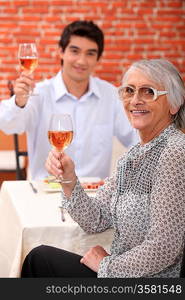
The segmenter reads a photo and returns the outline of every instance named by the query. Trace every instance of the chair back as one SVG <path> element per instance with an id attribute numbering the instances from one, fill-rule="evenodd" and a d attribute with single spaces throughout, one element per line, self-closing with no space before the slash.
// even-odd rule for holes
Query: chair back
<path id="1" fill-rule="evenodd" d="M 18 134 L 14 134 L 13 136 L 14 140 L 14 146 L 16 158 L 16 179 L 18 180 L 22 180 L 26 179 L 25 171 L 24 173 L 22 170 L 21 164 L 20 162 L 20 158 L 23 156 L 28 156 L 28 155 L 27 151 L 24 151 L 20 150 L 19 143 L 19 136 Z M 12 82 L 9 79 L 8 84 L 8 88 L 10 92 L 10 96 L 12 96 L 14 95 L 14 91 Z"/>

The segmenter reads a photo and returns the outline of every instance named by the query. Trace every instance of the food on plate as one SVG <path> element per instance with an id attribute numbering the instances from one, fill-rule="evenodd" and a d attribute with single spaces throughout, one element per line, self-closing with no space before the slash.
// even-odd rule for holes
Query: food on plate
<path id="1" fill-rule="evenodd" d="M 83 188 L 86 190 L 95 190 L 97 189 L 104 184 L 104 181 L 102 180 L 98 177 L 80 177 L 79 179 Z M 53 176 L 49 176 L 44 179 L 44 184 L 45 184 L 47 189 L 52 190 L 61 190 L 62 187 L 60 183 L 56 182 L 53 181 L 54 177 Z"/>
<path id="2" fill-rule="evenodd" d="M 97 189 L 105 183 L 103 182 L 105 181 L 101 180 L 97 182 L 81 182 L 81 184 L 84 189 L 89 189 L 87 190 L 92 189 Z"/>
<path id="3" fill-rule="evenodd" d="M 54 189 L 61 189 L 62 188 L 60 183 L 52 181 L 53 177 L 54 176 L 49 176 L 45 178 L 44 181 L 44 182 L 48 188 L 56 190 Z"/>

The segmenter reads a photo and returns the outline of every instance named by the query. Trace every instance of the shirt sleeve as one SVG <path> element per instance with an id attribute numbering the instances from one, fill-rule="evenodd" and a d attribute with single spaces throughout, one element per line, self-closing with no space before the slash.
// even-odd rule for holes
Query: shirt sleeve
<path id="1" fill-rule="evenodd" d="M 96 197 L 89 197 L 80 184 L 78 180 L 70 198 L 67 198 L 63 192 L 62 195 L 62 207 L 66 209 L 74 220 L 78 223 L 83 230 L 89 233 L 93 233 L 105 231 L 107 229 L 112 227 L 112 217 L 110 207 L 110 203 L 113 191 L 115 188 L 115 177 L 113 176 L 110 178 L 105 180 L 105 184 L 99 188 L 96 194 Z"/>
<path id="2" fill-rule="evenodd" d="M 29 99 L 27 105 L 23 108 L 21 108 L 15 104 L 15 95 L 10 98 L 11 99 L 3 100 L 0 103 L 0 112 L 1 110 L 0 119 L 0 129 L 4 131 L 7 134 L 11 134 L 16 133 L 20 134 L 24 132 L 29 128 L 32 126 L 35 126 L 39 109 L 35 104 L 34 106 L 35 99 L 29 102 Z"/>
<path id="3" fill-rule="evenodd" d="M 172 149 L 166 149 L 161 156 L 155 175 L 150 200 L 150 224 L 146 235 L 142 243 L 125 252 L 120 255 L 111 255 L 106 257 L 101 261 L 98 273 L 98 277 L 120 277 L 124 278 L 131 277 L 155 277 L 155 274 L 160 274 L 160 272 L 168 272 L 169 268 L 174 264 L 180 264 L 184 240 L 185 222 L 185 151 L 184 147 L 175 147 Z"/>

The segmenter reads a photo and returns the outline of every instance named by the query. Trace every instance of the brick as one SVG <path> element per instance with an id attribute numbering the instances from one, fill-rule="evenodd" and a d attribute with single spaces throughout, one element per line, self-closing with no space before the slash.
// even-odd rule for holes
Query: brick
<path id="1" fill-rule="evenodd" d="M 173 23 L 169 24 L 164 24 L 163 22 L 161 23 L 156 24 L 156 23 L 152 25 L 153 29 L 160 30 L 164 29 L 168 30 L 174 27 Z"/>
<path id="2" fill-rule="evenodd" d="M 138 60 L 142 59 L 143 55 L 144 54 L 140 55 L 142 54 L 129 54 L 131 55 L 127 55 L 127 59 L 132 60 Z"/>
<path id="3" fill-rule="evenodd" d="M 137 44 L 150 44 L 154 42 L 154 40 L 153 39 L 149 39 L 145 38 L 147 39 L 141 38 L 140 39 L 136 39 L 133 41 Z"/>
<path id="4" fill-rule="evenodd" d="M 54 22 L 52 23 L 57 22 L 61 22 L 61 17 L 56 15 L 55 17 L 55 12 L 53 16 L 46 16 L 45 21 L 49 22 L 47 23 Z M 47 26 L 48 28 L 48 25 Z"/>
<path id="5" fill-rule="evenodd" d="M 9 1 L 1 0 L 0 3 L 0 7 L 7 6 L 11 5 L 10 4 Z"/>
<path id="6" fill-rule="evenodd" d="M 13 1 L 13 5 L 18 6 L 29 6 L 30 2 L 29 0 L 18 0 L 20 1 L 16 0 L 18 1 Z"/>
<path id="7" fill-rule="evenodd" d="M 167 9 L 163 9 L 165 10 L 160 10 L 158 11 L 158 15 L 163 16 L 163 15 L 167 15 L 167 16 L 171 15 L 178 16 L 176 15 L 182 16 L 182 10 L 181 9 L 179 10 L 176 9 L 175 11 L 175 9 L 171 10 Z"/>
<path id="8" fill-rule="evenodd" d="M 107 54 L 103 56 L 105 57 L 104 58 L 112 60 L 111 59 L 117 60 L 122 59 L 122 54 Z"/>
<path id="9" fill-rule="evenodd" d="M 118 1 L 113 1 L 113 4 L 111 4 L 115 7 L 120 8 L 118 7 L 123 8 L 123 5 L 125 8 L 125 4 L 124 6 L 122 1 L 120 1 L 116 0 Z"/>
<path id="10" fill-rule="evenodd" d="M 27 14 L 34 14 L 32 15 L 38 14 L 42 14 L 46 13 L 47 15 L 48 11 L 48 7 L 35 7 L 31 8 L 27 7 L 25 8 L 23 8 L 23 15 L 24 13 Z"/>
<path id="11" fill-rule="evenodd" d="M 182 8 L 183 4 L 183 0 L 175 1 L 170 1 L 168 0 L 168 5 L 169 9 L 171 7 L 175 8 L 173 7 L 178 8 L 176 7 Z M 165 3 L 160 2 L 160 6 L 165 7 Z"/>
<path id="12" fill-rule="evenodd" d="M 66 0 L 67 1 L 61 0 L 62 1 L 56 0 L 51 0 L 50 3 L 50 5 L 57 6 L 69 6 L 73 5 L 74 1 L 70 1 Z"/>
<path id="13" fill-rule="evenodd" d="M 13 15 L 11 14 L 16 14 L 17 13 L 17 9 L 15 8 L 4 8 L 3 11 L 3 13 Z M 1 7 L 1 3 L 0 5 Z"/>
<path id="14" fill-rule="evenodd" d="M 40 16 L 36 15 L 38 16 L 32 14 L 30 15 L 28 15 L 20 16 L 20 21 L 29 22 L 30 22 L 30 21 L 35 23 L 36 22 L 42 21 L 41 20 L 41 16 L 39 15 Z"/>
<path id="15" fill-rule="evenodd" d="M 15 25 L 17 24 L 11 23 L 0 23 L 0 27 L 1 29 L 4 28 L 8 28 L 9 29 L 18 27 Z"/>
<path id="16" fill-rule="evenodd" d="M 153 13 L 153 8 L 149 8 L 143 9 L 144 8 L 140 9 L 137 11 L 138 15 L 152 15 Z"/>
<path id="17" fill-rule="evenodd" d="M 19 32 L 14 32 L 14 36 L 17 38 L 18 38 L 20 37 L 23 41 L 26 37 L 27 40 L 27 38 L 32 40 L 39 36 L 40 36 L 39 32 L 34 32 L 30 30 L 31 31 L 27 30 L 22 30 Z"/>
<path id="18" fill-rule="evenodd" d="M 9 15 L 3 16 L 1 14 L 0 20 L 1 22 L 5 21 L 3 22 L 9 22 L 11 18 L 11 21 L 14 22 L 18 22 L 19 21 L 19 17 L 15 15 L 12 16 L 11 14 L 11 17 Z"/>
<path id="19" fill-rule="evenodd" d="M 155 20 L 155 22 L 171 22 L 173 25 L 174 22 L 178 22 L 179 21 L 179 17 L 177 16 L 167 16 L 169 17 L 163 16 L 164 17 L 159 16 L 161 17 L 156 17 Z"/>
<path id="20" fill-rule="evenodd" d="M 176 2 L 172 1 L 168 3 L 168 6 L 171 7 L 175 7 L 178 8 L 176 7 L 183 8 L 183 1 L 178 0 L 180 1 Z"/>

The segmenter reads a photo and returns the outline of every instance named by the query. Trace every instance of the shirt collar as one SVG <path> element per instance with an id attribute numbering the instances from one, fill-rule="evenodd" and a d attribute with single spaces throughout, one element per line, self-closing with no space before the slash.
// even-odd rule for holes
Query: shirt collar
<path id="1" fill-rule="evenodd" d="M 95 78 L 91 76 L 90 75 L 89 85 L 89 89 L 88 93 L 90 94 L 94 94 L 96 97 L 100 99 L 101 96 L 100 93 L 99 87 Z"/>
<path id="2" fill-rule="evenodd" d="M 64 95 L 70 95 L 70 93 L 68 92 L 62 77 L 62 71 L 59 71 L 53 79 L 53 83 L 55 94 L 55 101 L 59 101 L 58 100 L 63 98 Z M 97 99 L 100 99 L 100 91 L 96 81 L 94 77 L 90 76 L 89 83 L 89 89 L 86 94 L 86 96 L 88 96 L 95 95 Z"/>
<path id="3" fill-rule="evenodd" d="M 152 148 L 154 147 L 161 142 L 166 139 L 174 133 L 177 132 L 177 129 L 174 123 L 171 124 L 167 126 L 159 135 L 155 137 L 150 141 L 147 143 L 143 145 L 142 145 L 139 143 L 135 146 L 132 147 L 139 148 L 141 153 L 145 153 L 146 152 Z"/>
<path id="4" fill-rule="evenodd" d="M 57 101 L 63 97 L 64 95 L 69 94 L 64 83 L 62 76 L 62 72 L 60 70 L 53 79 L 53 83 L 55 94 L 55 101 Z"/>

